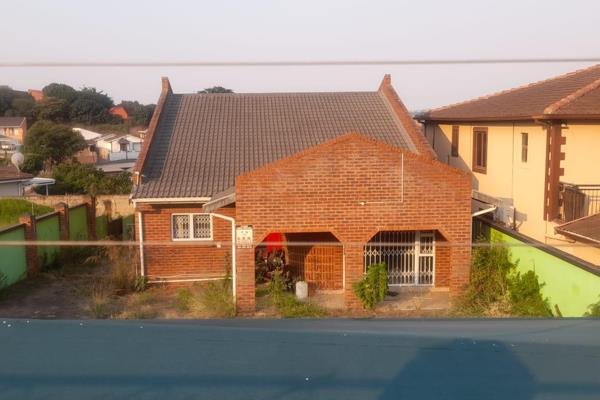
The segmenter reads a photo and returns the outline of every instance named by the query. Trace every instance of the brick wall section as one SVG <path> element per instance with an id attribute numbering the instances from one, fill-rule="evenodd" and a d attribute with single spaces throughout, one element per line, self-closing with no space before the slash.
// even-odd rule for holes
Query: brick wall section
<path id="1" fill-rule="evenodd" d="M 27 278 L 35 276 L 38 272 L 37 251 L 37 247 L 33 245 L 29 245 L 25 246 L 26 252 Z M 19 223 L 24 225 L 25 230 L 25 234 L 24 236 L 26 241 L 31 242 L 36 241 L 36 218 L 30 214 L 26 214 L 19 217 Z"/>
<path id="2" fill-rule="evenodd" d="M 449 287 L 450 285 L 451 268 L 450 257 L 450 247 L 448 247 L 448 241 L 440 234 L 436 232 L 435 265 L 435 287 Z"/>
<path id="3" fill-rule="evenodd" d="M 53 207 L 58 214 L 59 218 L 59 222 L 60 240 L 69 240 L 69 213 L 68 211 L 69 207 L 66 203 L 60 202 Z M 95 221 L 95 216 L 94 219 Z"/>
<path id="4" fill-rule="evenodd" d="M 213 241 L 173 241 L 171 233 L 171 216 L 175 213 L 203 213 L 201 206 L 167 204 L 163 205 L 138 204 L 137 211 L 142 212 L 144 231 L 144 261 L 145 271 L 150 280 L 175 279 L 201 279 L 221 277 L 225 274 L 225 259 L 228 252 L 231 256 L 231 224 L 227 221 L 217 218 L 213 218 Z M 235 218 L 235 208 L 222 208 L 214 212 Z M 136 239 L 139 239 L 137 212 L 135 218 Z M 163 242 L 164 244 L 154 245 L 150 242 Z M 227 242 L 218 248 L 219 241 Z"/>
<path id="5" fill-rule="evenodd" d="M 426 157 L 392 147 L 357 134 L 349 134 L 240 176 L 236 180 L 237 225 L 253 225 L 256 245 L 270 232 L 331 232 L 343 243 L 346 257 L 345 297 L 347 307 L 360 307 L 351 289 L 352 283 L 363 277 L 363 245 L 380 230 L 437 230 L 452 244 L 456 243 L 469 244 L 471 236 L 471 182 L 468 174 Z M 254 303 L 253 252 L 238 252 L 238 308 L 249 312 Z M 448 253 L 440 258 L 449 257 L 450 265 L 449 277 L 445 278 L 454 294 L 469 280 L 470 247 L 449 247 Z M 404 191 L 402 179 L 401 164 L 402 154 L 404 158 Z M 251 299 L 242 298 L 240 290 L 247 292 Z M 242 276 L 248 275 L 247 282 Z"/>

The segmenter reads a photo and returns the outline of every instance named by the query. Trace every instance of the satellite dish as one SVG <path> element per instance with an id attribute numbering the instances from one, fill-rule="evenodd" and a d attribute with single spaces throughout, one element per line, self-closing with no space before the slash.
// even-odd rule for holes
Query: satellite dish
<path id="1" fill-rule="evenodd" d="M 24 156 L 23 154 L 19 152 L 16 152 L 12 154 L 11 158 L 11 162 L 17 169 L 20 173 L 20 167 L 24 162 Z"/>

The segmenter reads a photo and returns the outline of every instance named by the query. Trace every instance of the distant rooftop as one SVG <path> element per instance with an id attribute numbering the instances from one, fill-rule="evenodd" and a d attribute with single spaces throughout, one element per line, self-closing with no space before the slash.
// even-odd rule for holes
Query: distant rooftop
<path id="1" fill-rule="evenodd" d="M 0 117 L 0 127 L 20 127 L 24 121 L 26 117 Z"/>

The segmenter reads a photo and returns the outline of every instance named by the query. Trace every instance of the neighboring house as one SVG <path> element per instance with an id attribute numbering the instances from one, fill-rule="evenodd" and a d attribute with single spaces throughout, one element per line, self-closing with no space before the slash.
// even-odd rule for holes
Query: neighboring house
<path id="1" fill-rule="evenodd" d="M 81 163 L 92 164 L 96 164 L 98 168 L 103 170 L 108 173 L 118 173 L 131 170 L 140 153 L 143 140 L 138 134 L 122 134 L 108 133 L 104 134 L 80 128 L 73 128 L 73 130 L 79 132 L 87 142 L 88 148 L 80 152 L 76 155 L 76 159 Z"/>
<path id="2" fill-rule="evenodd" d="M 35 101 L 36 102 L 41 102 L 43 99 L 44 101 L 45 96 L 42 90 L 29 89 L 28 92 L 28 93 Z"/>
<path id="3" fill-rule="evenodd" d="M 23 144 L 24 142 L 27 130 L 27 122 L 25 117 L 0 117 L 0 135 L 18 141 L 19 144 Z"/>
<path id="4" fill-rule="evenodd" d="M 373 263 L 386 262 L 391 287 L 421 287 L 458 293 L 468 280 L 470 268 L 471 190 L 470 174 L 436 161 L 434 153 L 392 87 L 387 75 L 376 92 L 222 94 L 173 94 L 168 79 L 163 78 L 162 92 L 135 170 L 132 197 L 136 212 L 136 235 L 140 242 L 141 273 L 152 282 L 187 282 L 221 279 L 230 258 L 237 309 L 249 313 L 255 309 L 255 249 L 268 247 L 273 238 L 283 238 L 287 261 L 300 277 L 318 290 L 325 289 L 343 293 L 346 307 L 360 307 L 351 285 L 361 279 L 366 268 Z"/>
<path id="5" fill-rule="evenodd" d="M 99 160 L 106 161 L 133 161 L 137 160 L 141 149 L 142 139 L 134 134 L 106 134 L 94 140 Z"/>
<path id="6" fill-rule="evenodd" d="M 8 158 L 6 156 L 10 155 L 15 152 L 20 144 L 18 140 L 14 138 L 8 137 L 4 135 L 0 135 L 0 157 L 4 158 Z"/>
<path id="7" fill-rule="evenodd" d="M 19 171 L 15 166 L 9 165 L 11 166 L 0 166 L 0 196 L 22 196 L 25 187 L 29 185 L 29 181 L 34 177 L 30 174 Z"/>
<path id="8" fill-rule="evenodd" d="M 127 111 L 123 106 L 119 105 L 111 108 L 110 107 L 109 113 L 114 116 L 118 116 L 119 117 L 125 121 L 128 120 L 129 116 Z"/>
<path id="9" fill-rule="evenodd" d="M 424 125 L 425 134 L 441 161 L 458 168 L 473 172 L 473 186 L 474 208 L 482 210 L 497 207 L 493 213 L 495 219 L 538 241 L 555 246 L 560 244 L 560 249 L 591 263 L 600 265 L 600 249 L 580 245 L 597 242 L 600 228 L 596 214 L 600 212 L 600 169 L 597 164 L 600 151 L 600 64 L 553 78 L 472 100 L 428 111 L 417 117 Z"/>

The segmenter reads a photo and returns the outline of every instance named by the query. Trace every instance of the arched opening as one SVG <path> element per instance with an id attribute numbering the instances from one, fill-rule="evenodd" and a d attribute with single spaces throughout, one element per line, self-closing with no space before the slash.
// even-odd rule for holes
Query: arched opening
<path id="1" fill-rule="evenodd" d="M 379 231 L 364 247 L 364 267 L 366 271 L 371 264 L 385 263 L 387 267 L 389 286 L 434 286 L 436 282 L 436 236 L 436 231 Z"/>
<path id="2" fill-rule="evenodd" d="M 280 265 L 285 272 L 290 274 L 293 279 L 306 281 L 312 290 L 338 290 L 343 288 L 343 247 L 337 238 L 330 232 L 287 232 L 268 235 L 262 243 L 256 247 L 257 281 L 261 280 L 262 276 L 269 277 L 270 271 Z"/>

